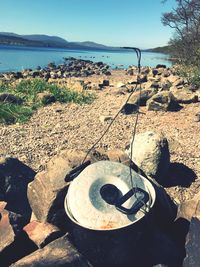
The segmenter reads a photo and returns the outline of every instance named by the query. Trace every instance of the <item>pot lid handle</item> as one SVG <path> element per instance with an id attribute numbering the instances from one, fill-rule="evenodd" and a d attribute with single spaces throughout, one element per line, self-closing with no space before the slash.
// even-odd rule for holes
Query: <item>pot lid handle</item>
<path id="1" fill-rule="evenodd" d="M 126 193 L 126 194 L 121 197 L 120 197 L 115 205 L 116 209 L 123 213 L 127 215 L 134 214 L 138 212 L 142 206 L 144 206 L 149 200 L 149 195 L 147 192 L 140 188 L 132 188 L 131 190 Z M 132 208 L 125 208 L 123 205 L 126 201 L 134 195 L 135 194 L 137 194 L 137 196 L 136 200 L 131 207 Z M 139 197 L 138 195 L 139 193 Z"/>

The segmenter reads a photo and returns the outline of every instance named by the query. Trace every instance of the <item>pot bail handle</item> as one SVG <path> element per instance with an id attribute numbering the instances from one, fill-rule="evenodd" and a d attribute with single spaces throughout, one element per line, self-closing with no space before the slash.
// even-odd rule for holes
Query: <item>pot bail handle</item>
<path id="1" fill-rule="evenodd" d="M 116 209 L 123 213 L 127 215 L 136 214 L 140 209 L 143 206 L 147 203 L 149 199 L 149 195 L 147 192 L 140 188 L 132 188 L 131 190 L 126 193 L 126 194 L 119 198 L 116 204 L 115 205 Z M 137 194 L 136 200 L 131 207 L 132 208 L 125 208 L 123 205 L 126 201 L 134 195 L 135 195 Z"/>

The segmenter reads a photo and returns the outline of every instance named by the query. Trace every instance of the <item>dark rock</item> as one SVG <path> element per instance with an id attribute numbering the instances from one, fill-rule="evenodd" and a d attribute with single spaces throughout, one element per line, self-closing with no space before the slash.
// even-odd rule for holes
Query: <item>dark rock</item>
<path id="1" fill-rule="evenodd" d="M 102 83 L 103 86 L 109 86 L 109 80 L 103 80 Z"/>
<path id="2" fill-rule="evenodd" d="M 166 65 L 160 64 L 156 65 L 157 70 L 159 68 L 166 68 Z"/>
<path id="3" fill-rule="evenodd" d="M 11 211 L 22 216 L 24 221 L 24 226 L 28 222 L 31 216 L 31 209 L 27 197 L 27 189 L 28 183 L 32 181 L 36 173 L 30 168 L 21 162 L 17 159 L 13 158 L 2 158 L 0 162 L 0 186 L 3 196 L 3 200 L 7 202 L 7 207 L 6 205 L 7 210 Z"/>
<path id="4" fill-rule="evenodd" d="M 42 103 L 46 105 L 49 104 L 54 103 L 56 100 L 55 96 L 48 92 L 41 92 L 43 93 L 38 93 L 37 95 L 37 99 L 42 102 Z"/>
<path id="5" fill-rule="evenodd" d="M 148 82 L 147 81 L 148 79 L 146 74 L 142 75 L 139 77 L 139 82 L 142 83 Z"/>
<path id="6" fill-rule="evenodd" d="M 11 212 L 9 212 L 6 210 L 1 210 L 0 225 L 0 260 L 1 266 L 7 267 L 8 266 L 12 263 L 21 258 L 32 252 L 36 249 L 36 247 L 23 232 L 16 232 L 16 230 L 15 226 L 11 220 L 10 215 Z M 17 228 L 18 226 L 20 224 L 17 224 Z"/>
<path id="7" fill-rule="evenodd" d="M 110 71 L 106 70 L 102 72 L 104 74 L 108 76 L 112 75 Z"/>
<path id="8" fill-rule="evenodd" d="M 15 74 L 14 72 L 14 77 L 15 79 L 19 79 L 23 78 L 23 74 L 20 72 L 16 72 Z"/>
<path id="9" fill-rule="evenodd" d="M 96 62 L 95 65 L 97 65 L 99 67 L 103 66 L 105 64 L 102 62 Z"/>
<path id="10" fill-rule="evenodd" d="M 155 76 L 158 74 L 158 70 L 156 69 L 152 69 L 152 73 L 154 77 Z"/>
<path id="11" fill-rule="evenodd" d="M 33 78 L 35 78 L 39 76 L 40 76 L 40 72 L 38 71 L 33 71 L 31 74 Z"/>
<path id="12" fill-rule="evenodd" d="M 20 260 L 11 266 L 14 267 L 26 267 L 30 266 L 35 267 L 49 266 L 54 267 L 64 266 L 75 267 L 86 267 L 90 266 L 88 262 L 84 259 L 72 245 L 69 240 L 67 235 L 64 236 L 52 242 L 46 246 L 42 249 L 40 249 Z"/>
<path id="13" fill-rule="evenodd" d="M 56 69 L 56 64 L 54 62 L 50 62 L 48 65 L 48 68 L 52 69 Z"/>
<path id="14" fill-rule="evenodd" d="M 49 72 L 47 72 L 43 74 L 44 79 L 45 79 L 47 82 L 50 77 L 51 79 L 51 76 Z"/>
<path id="15" fill-rule="evenodd" d="M 197 218 L 193 217 L 191 220 L 189 231 L 186 242 L 186 258 L 185 258 L 183 263 L 183 267 L 195 267 L 199 266 L 200 260 L 200 220 Z"/>
<path id="16" fill-rule="evenodd" d="M 126 103 L 123 107 L 121 111 L 121 113 L 126 114 L 124 115 L 128 115 L 136 113 L 138 109 L 138 106 L 134 104 L 130 103 Z"/>
<path id="17" fill-rule="evenodd" d="M 0 102 L 9 103 L 16 104 L 20 104 L 24 101 L 22 99 L 17 96 L 14 95 L 9 93 L 0 93 Z"/>

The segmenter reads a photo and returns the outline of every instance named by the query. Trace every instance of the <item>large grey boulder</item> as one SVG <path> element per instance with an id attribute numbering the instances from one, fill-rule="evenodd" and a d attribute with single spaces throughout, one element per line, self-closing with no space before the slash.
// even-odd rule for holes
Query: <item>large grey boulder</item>
<path id="1" fill-rule="evenodd" d="M 150 89 L 144 89 L 140 91 L 142 92 L 138 91 L 134 92 L 128 102 L 128 104 L 138 105 L 139 101 L 141 106 L 145 106 L 148 99 L 149 99 L 158 92 L 157 91 L 157 90 L 153 88 L 148 88 Z"/>
<path id="2" fill-rule="evenodd" d="M 161 91 L 150 98 L 147 102 L 147 109 L 151 111 L 172 111 L 177 110 L 178 106 L 178 104 L 175 98 L 171 92 L 167 91 Z"/>
<path id="3" fill-rule="evenodd" d="M 57 267 L 61 266 L 70 267 L 86 267 L 90 266 L 89 264 L 79 253 L 72 245 L 69 240 L 67 235 L 64 236 L 52 242 L 43 248 L 38 250 L 27 256 L 16 262 L 16 263 L 10 266 L 15 267 L 31 267 L 29 266 L 36 267 L 45 267 L 49 266 L 53 267 L 57 266 Z"/>
<path id="4" fill-rule="evenodd" d="M 132 147 L 132 158 L 131 155 L 131 144 L 127 152 L 130 157 L 135 164 L 147 175 L 153 178 L 159 183 L 163 182 L 169 167 L 170 163 L 170 156 L 167 139 L 163 135 L 153 132 L 150 131 L 136 135 Z"/>

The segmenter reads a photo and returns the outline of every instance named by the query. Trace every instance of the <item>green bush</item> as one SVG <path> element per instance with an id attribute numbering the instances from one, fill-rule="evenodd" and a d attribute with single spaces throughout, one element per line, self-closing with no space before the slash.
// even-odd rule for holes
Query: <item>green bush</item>
<path id="1" fill-rule="evenodd" d="M 190 84 L 197 88 L 200 88 L 200 68 L 195 66 L 189 65 L 191 66 L 180 65 L 179 67 L 178 65 L 177 74 L 180 75 L 182 77 L 186 78 L 189 84 Z"/>
<path id="2" fill-rule="evenodd" d="M 73 102 L 79 104 L 90 103 L 94 100 L 94 96 L 85 92 L 76 92 L 71 90 L 67 88 L 62 88 L 56 85 L 52 84 L 40 79 L 34 79 L 32 80 L 22 80 L 19 84 L 14 85 L 3 83 L 0 84 L 0 93 L 4 92 L 13 94 L 23 100 L 21 104 L 16 104 L 4 102 L 0 102 L 0 123 L 10 124 L 18 122 L 23 122 L 27 121 L 35 110 L 42 106 L 49 104 L 49 97 L 38 98 L 38 94 L 43 92 L 48 93 L 52 98 L 61 103 Z"/>

